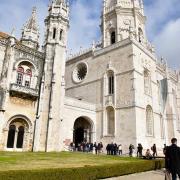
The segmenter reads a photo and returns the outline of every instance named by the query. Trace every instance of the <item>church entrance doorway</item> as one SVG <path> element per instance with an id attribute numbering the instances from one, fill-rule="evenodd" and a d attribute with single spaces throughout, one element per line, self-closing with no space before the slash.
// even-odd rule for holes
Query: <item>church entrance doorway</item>
<path id="1" fill-rule="evenodd" d="M 91 143 L 92 141 L 92 125 L 86 118 L 82 117 L 81 117 L 77 119 L 76 120 L 74 124 L 74 127 L 73 140 L 75 144 L 75 145 L 77 148 L 79 144 L 80 145 L 82 142 L 86 142 Z"/>

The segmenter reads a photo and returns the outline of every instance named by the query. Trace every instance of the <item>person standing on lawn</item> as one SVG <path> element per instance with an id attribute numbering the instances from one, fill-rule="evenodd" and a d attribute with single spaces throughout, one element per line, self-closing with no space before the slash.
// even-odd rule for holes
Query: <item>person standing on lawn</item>
<path id="1" fill-rule="evenodd" d="M 171 141 L 172 145 L 168 147 L 166 147 L 165 158 L 165 162 L 166 162 L 165 166 L 168 172 L 169 171 L 172 175 L 172 180 L 177 180 L 177 173 L 180 179 L 180 147 L 177 146 L 177 139 L 175 138 L 174 137 Z"/>
<path id="2" fill-rule="evenodd" d="M 118 147 L 118 151 L 119 155 L 122 155 L 122 147 L 121 143 Z"/>
<path id="3" fill-rule="evenodd" d="M 153 152 L 153 157 L 154 159 L 156 155 L 157 157 L 157 151 L 156 144 L 154 144 L 151 149 Z"/>
<path id="4" fill-rule="evenodd" d="M 137 157 L 142 157 L 142 153 L 143 147 L 139 142 L 137 149 Z"/>

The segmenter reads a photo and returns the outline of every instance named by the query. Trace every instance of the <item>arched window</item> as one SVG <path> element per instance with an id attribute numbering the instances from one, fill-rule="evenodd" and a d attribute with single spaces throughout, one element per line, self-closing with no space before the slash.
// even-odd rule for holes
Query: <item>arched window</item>
<path id="1" fill-rule="evenodd" d="M 111 44 L 117 43 L 116 42 L 116 35 L 115 31 L 112 31 L 111 34 Z"/>
<path id="2" fill-rule="evenodd" d="M 7 144 L 7 148 L 13 148 L 14 146 L 14 142 L 16 129 L 15 125 L 10 125 L 9 128 L 8 137 Z"/>
<path id="3" fill-rule="evenodd" d="M 151 95 L 151 79 L 150 72 L 147 70 L 145 70 L 144 73 L 144 90 L 145 94 L 150 95 Z"/>
<path id="4" fill-rule="evenodd" d="M 26 136 L 29 129 L 29 126 L 26 120 L 20 118 L 16 118 L 18 119 L 14 119 L 10 124 L 9 127 L 7 143 L 7 148 L 15 148 L 19 149 L 23 148 L 23 143 L 27 141 L 27 136 Z"/>
<path id="5" fill-rule="evenodd" d="M 108 135 L 114 135 L 115 129 L 115 115 L 114 108 L 112 107 L 107 107 L 107 111 L 106 109 L 107 113 L 107 131 Z"/>
<path id="6" fill-rule="evenodd" d="M 17 74 L 16 83 L 20 86 L 24 86 L 28 88 L 32 87 L 31 86 L 32 73 L 32 69 L 34 69 L 32 65 L 33 64 L 29 64 L 31 63 L 24 61 L 26 62 L 21 62 L 18 67 L 17 70 Z"/>
<path id="7" fill-rule="evenodd" d="M 138 41 L 141 43 L 143 39 L 143 32 L 141 28 L 138 28 Z"/>
<path id="8" fill-rule="evenodd" d="M 153 123 L 153 112 L 152 107 L 148 105 L 146 109 L 146 132 L 148 136 L 153 136 L 153 130 L 154 132 Z"/>
<path id="9" fill-rule="evenodd" d="M 60 40 L 62 40 L 63 36 L 63 30 L 61 28 L 60 33 Z"/>
<path id="10" fill-rule="evenodd" d="M 18 67 L 17 72 L 17 79 L 16 83 L 19 85 L 22 85 L 23 81 L 23 77 L 24 71 L 23 67 L 19 66 L 21 67 Z"/>
<path id="11" fill-rule="evenodd" d="M 111 70 L 109 73 L 108 71 L 108 93 L 109 95 L 113 95 L 114 93 L 114 74 Z"/>

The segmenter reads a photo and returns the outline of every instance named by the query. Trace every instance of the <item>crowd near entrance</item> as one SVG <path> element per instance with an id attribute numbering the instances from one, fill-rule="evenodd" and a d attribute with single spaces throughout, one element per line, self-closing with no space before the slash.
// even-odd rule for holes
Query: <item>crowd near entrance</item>
<path id="1" fill-rule="evenodd" d="M 76 147 L 82 143 L 85 142 L 91 143 L 92 141 L 92 129 L 93 129 L 92 125 L 89 120 L 83 117 L 81 117 L 77 119 L 76 120 L 74 124 L 73 140 Z"/>

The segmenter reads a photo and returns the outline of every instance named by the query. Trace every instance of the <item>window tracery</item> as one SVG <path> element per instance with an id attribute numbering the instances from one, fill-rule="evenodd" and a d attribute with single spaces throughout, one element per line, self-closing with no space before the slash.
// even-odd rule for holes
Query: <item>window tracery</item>
<path id="1" fill-rule="evenodd" d="M 144 90 L 145 94 L 150 95 L 151 95 L 151 77 L 149 71 L 145 70 L 144 73 Z"/>
<path id="2" fill-rule="evenodd" d="M 153 136 L 153 130 L 154 132 L 153 125 L 153 112 L 152 107 L 148 105 L 146 108 L 146 132 L 148 136 Z"/>

